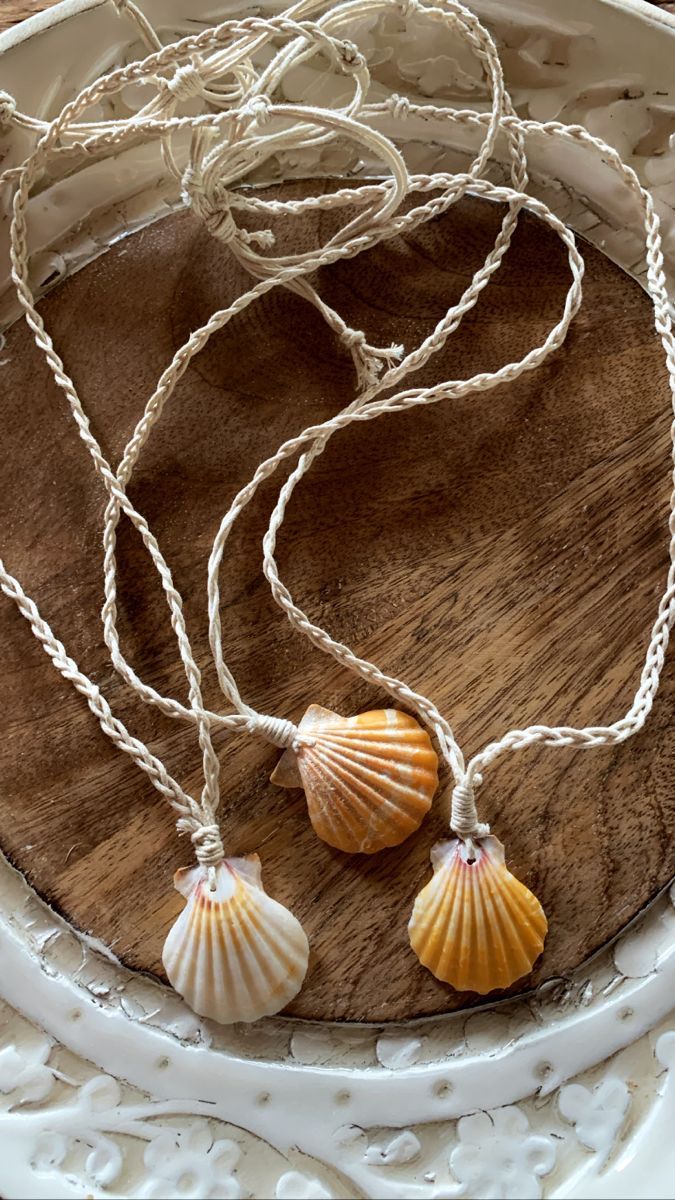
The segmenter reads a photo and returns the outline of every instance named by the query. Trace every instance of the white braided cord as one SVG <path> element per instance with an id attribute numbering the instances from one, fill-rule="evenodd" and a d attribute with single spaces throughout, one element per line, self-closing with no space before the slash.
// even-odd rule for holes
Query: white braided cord
<path id="1" fill-rule="evenodd" d="M 348 0 L 316 19 L 322 0 L 304 0 L 276 18 L 234 18 L 164 48 L 133 0 L 111 0 L 120 15 L 130 17 L 151 54 L 92 83 L 48 125 L 19 112 L 11 97 L 0 96 L 0 120 L 35 132 L 39 140 L 26 161 L 0 175 L 0 184 L 15 185 L 10 241 L 13 278 L 27 321 L 61 391 L 108 495 L 104 533 L 104 635 L 115 669 L 144 701 L 197 727 L 205 782 L 199 804 L 185 794 L 153 755 L 112 714 L 96 686 L 82 674 L 14 578 L 0 566 L 0 588 L 15 602 L 57 668 L 84 695 L 108 736 L 133 758 L 180 814 L 179 827 L 191 832 L 200 861 L 210 868 L 223 856 L 217 824 L 219 761 L 210 739 L 213 728 L 250 729 L 281 745 L 292 745 L 295 727 L 285 719 L 261 714 L 244 702 L 222 651 L 219 573 L 230 529 L 263 480 L 300 450 L 299 461 L 281 489 L 263 545 L 264 569 L 274 597 L 294 627 L 336 660 L 415 710 L 433 731 L 455 778 L 452 825 L 461 837 L 481 837 L 488 829 L 478 821 L 474 793 L 486 768 L 503 753 L 537 744 L 589 748 L 621 742 L 644 726 L 657 691 L 675 611 L 675 419 L 671 425 L 674 469 L 669 524 L 671 564 L 633 703 L 625 715 L 609 725 L 584 728 L 537 725 L 505 733 L 466 763 L 450 726 L 432 702 L 330 637 L 297 606 L 279 576 L 274 555 L 277 535 L 295 487 L 337 431 L 350 423 L 488 390 L 540 365 L 563 341 L 581 300 L 583 264 L 571 232 L 540 202 L 527 195 L 525 139 L 533 133 L 585 145 L 602 155 L 638 199 L 644 220 L 648 285 L 675 406 L 675 353 L 658 220 L 651 198 L 615 151 L 580 127 L 520 120 L 506 91 L 496 46 L 475 16 L 456 0 L 396 2 L 400 12 L 421 11 L 432 20 L 449 22 L 478 60 L 491 93 L 488 113 L 413 102 L 404 96 L 370 104 L 367 61 L 343 33 L 356 18 L 392 8 L 392 0 Z M 29 283 L 26 209 L 31 189 L 50 160 L 68 153 L 112 152 L 139 139 L 159 138 L 168 169 L 181 181 L 194 212 L 227 246 L 257 282 L 228 308 L 218 311 L 182 345 L 160 378 L 115 472 L 93 434 L 81 400 L 39 315 Z M 180 594 L 154 534 L 125 493 L 143 448 L 191 360 L 231 318 L 276 285 L 288 288 L 312 302 L 354 357 L 360 394 L 342 413 L 287 440 L 235 497 L 217 532 L 208 566 L 209 638 L 220 687 L 236 711 L 223 715 L 204 710 L 200 674 L 190 643 Z M 305 277 L 319 268 L 405 233 L 446 210 L 468 191 L 509 205 L 494 246 L 463 295 L 419 346 L 404 356 L 402 347 L 370 347 L 363 331 L 351 329 Z M 566 245 L 572 278 L 561 316 L 540 346 L 496 371 L 381 397 L 438 352 L 474 305 L 503 260 L 523 206 L 550 225 Z M 161 695 L 140 678 L 123 655 L 117 628 L 116 527 L 122 512 L 138 531 L 161 580 L 188 685 L 188 704 Z M 273 201 L 232 190 L 254 167 L 281 150 L 318 148 L 338 136 L 351 138 L 391 173 L 386 180 L 293 201 Z M 393 140 L 378 129 L 379 122 L 393 118 L 403 126 L 408 119 L 462 123 L 482 131 L 481 147 L 467 172 L 409 176 Z M 318 251 L 274 256 L 257 252 L 275 245 L 270 231 L 250 232 L 237 226 L 233 213 L 243 211 L 278 217 L 340 208 L 353 204 L 358 212 Z M 280 103 L 272 98 L 287 71 L 317 54 L 352 80 L 353 92 L 340 109 Z M 132 82 L 150 82 L 158 93 L 133 119 L 96 122 L 77 120 L 92 106 Z M 501 133 L 506 137 L 512 187 L 500 187 L 482 179 Z M 172 145 L 175 133 L 188 128 L 193 132 L 188 169 L 179 167 Z M 175 108 L 192 98 L 209 105 L 212 111 L 193 116 L 178 115 Z M 254 65 L 254 54 L 275 39 L 274 52 L 262 70 Z M 402 215 L 403 198 L 415 192 L 431 197 Z"/>

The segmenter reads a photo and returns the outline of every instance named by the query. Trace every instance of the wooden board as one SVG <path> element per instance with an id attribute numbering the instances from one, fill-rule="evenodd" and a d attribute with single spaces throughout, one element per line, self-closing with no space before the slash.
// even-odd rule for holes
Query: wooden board
<path id="1" fill-rule="evenodd" d="M 59 0 L 1 0 L 0 7 L 0 29 L 8 28 L 12 25 L 54 5 Z"/>
<path id="2" fill-rule="evenodd" d="M 338 637 L 439 701 L 469 754 L 506 729 L 536 721 L 603 722 L 620 716 L 630 703 L 666 569 L 669 425 L 665 372 L 647 297 L 619 270 L 588 248 L 585 305 L 565 347 L 543 370 L 485 396 L 391 417 L 338 434 L 294 498 L 280 541 L 281 573 L 304 606 Z M 170 885 L 174 869 L 191 861 L 191 847 L 176 837 L 171 814 L 139 771 L 105 739 L 80 697 L 58 676 L 10 601 L 0 604 L 0 643 L 4 648 L 0 742 L 0 844 L 46 899 L 132 966 L 158 972 L 163 938 L 182 902 Z M 340 409 L 354 394 L 351 361 L 310 306 L 280 290 L 269 295 L 211 341 L 180 385 L 132 484 L 133 498 L 159 537 L 183 595 L 209 704 L 219 705 L 206 637 L 205 563 L 219 517 L 260 460 L 293 432 Z M 671 878 L 675 847 L 673 670 L 669 666 L 646 733 L 615 750 L 527 752 L 505 760 L 490 773 L 481 796 L 482 811 L 506 844 L 511 867 L 538 893 L 551 919 L 546 954 L 528 985 L 565 974 L 618 932 Z M 345 856 L 315 839 L 300 794 L 278 790 L 267 782 L 277 753 L 259 741 L 218 738 L 223 764 L 223 833 L 230 853 L 260 850 L 267 889 L 296 912 L 312 940 L 312 961 L 306 987 L 289 1011 L 306 1017 L 382 1020 L 442 1012 L 477 1000 L 444 988 L 419 966 L 407 945 L 406 926 L 413 896 L 429 875 L 429 847 L 444 831 L 441 800 L 418 834 L 401 847 L 370 858 Z M 194 733 L 134 702 L 108 664 L 100 633 L 102 492 L 57 390 L 23 323 L 9 331 L 0 381 L 3 444 L 0 513 L 3 555 L 83 668 L 94 676 L 116 710 L 189 788 L 199 789 L 199 758 Z M 48 328 L 77 382 L 98 436 L 115 463 L 157 375 L 189 331 L 245 286 L 228 253 L 187 213 L 171 217 L 116 246 L 42 302 Z M 417 343 L 462 290 L 494 238 L 502 213 L 485 201 L 469 200 L 410 238 L 333 268 L 321 277 L 321 293 L 376 344 Z M 349 714 L 387 701 L 292 633 L 260 574 L 260 543 L 276 491 L 274 481 L 263 489 L 234 534 L 222 581 L 225 649 L 247 698 L 259 708 L 298 719 L 311 700 Z M 556 321 L 569 279 L 559 242 L 531 218 L 523 220 L 508 261 L 447 349 L 418 378 L 461 378 L 519 356 Z M 165 693 L 184 697 L 185 686 L 163 600 L 138 539 L 120 527 L 121 626 L 125 648 L 140 673 Z M 309 217 L 290 232 L 303 243 L 328 235 L 327 218 Z"/>

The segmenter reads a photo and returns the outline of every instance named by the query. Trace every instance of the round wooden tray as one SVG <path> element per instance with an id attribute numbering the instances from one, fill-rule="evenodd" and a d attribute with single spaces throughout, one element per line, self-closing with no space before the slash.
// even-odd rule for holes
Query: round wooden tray
<path id="1" fill-rule="evenodd" d="M 598 723 L 616 719 L 630 704 L 667 565 L 668 427 L 666 381 L 648 300 L 633 281 L 588 246 L 585 303 L 565 346 L 544 369 L 485 396 L 391 417 L 340 433 L 295 495 L 280 541 L 281 573 L 304 607 L 337 637 L 437 700 L 469 754 L 508 728 L 535 722 Z M 169 886 L 173 870 L 191 862 L 191 846 L 177 841 L 170 812 L 134 765 L 112 748 L 79 696 L 55 672 L 13 605 L 0 604 L 5 696 L 0 723 L 0 844 L 40 893 L 75 925 L 99 938 L 130 966 L 160 973 L 161 941 L 183 901 Z M 211 341 L 180 385 L 140 464 L 130 492 L 158 536 L 182 592 L 209 705 L 219 707 L 206 636 L 205 563 L 219 517 L 261 460 L 290 434 L 341 409 L 354 395 L 353 365 L 312 308 L 284 291 L 274 291 Z M 480 798 L 482 812 L 506 845 L 509 864 L 543 901 L 551 925 L 544 958 L 517 992 L 568 972 L 619 932 L 671 878 L 675 833 L 673 675 L 668 669 L 646 732 L 621 747 L 587 753 L 547 749 L 507 758 L 490 773 Z M 221 738 L 224 838 L 229 853 L 260 852 L 267 889 L 296 913 L 311 939 L 312 959 L 306 985 L 288 1012 L 310 1018 L 382 1021 L 443 1012 L 480 1002 L 437 983 L 415 960 L 405 935 L 412 899 L 429 874 L 428 849 L 445 830 L 443 795 L 417 835 L 399 848 L 372 857 L 346 856 L 317 841 L 308 823 L 303 795 L 277 789 L 267 781 L 277 756 L 263 741 Z M 102 488 L 26 325 L 9 330 L 0 385 L 3 555 L 80 665 L 98 681 L 114 709 L 188 787 L 199 789 L 199 757 L 194 733 L 136 703 L 109 666 L 100 632 Z M 228 253 L 189 215 L 179 213 L 118 244 L 42 302 L 47 324 L 77 383 L 97 434 L 114 463 L 162 367 L 189 332 L 246 284 Z M 494 240 L 502 212 L 487 202 L 469 199 L 415 235 L 333 268 L 319 279 L 322 295 L 375 344 L 417 343 L 462 290 Z M 232 537 L 222 577 L 225 651 L 248 699 L 260 709 L 298 719 L 311 701 L 350 713 L 388 701 L 295 635 L 274 605 L 260 571 L 260 545 L 280 478 L 263 488 Z M 453 340 L 415 381 L 465 377 L 522 355 L 557 319 L 569 277 L 560 243 L 533 219 L 524 216 L 505 265 Z M 185 684 L 161 591 L 138 538 L 122 523 L 119 542 L 122 640 L 138 672 L 162 692 L 184 698 Z M 329 218 L 311 216 L 293 228 L 294 239 L 326 238 Z"/>

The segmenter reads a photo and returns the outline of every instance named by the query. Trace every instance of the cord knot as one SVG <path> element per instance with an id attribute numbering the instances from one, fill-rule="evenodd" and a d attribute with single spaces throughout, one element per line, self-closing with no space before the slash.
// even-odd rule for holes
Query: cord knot
<path id="1" fill-rule="evenodd" d="M 466 775 L 453 789 L 450 825 L 453 832 L 464 841 L 478 840 L 487 836 L 490 832 L 489 825 L 478 820 L 474 791 L 475 786 L 480 786 L 481 778 L 478 774 L 472 779 Z"/>
<path id="2" fill-rule="evenodd" d="M 0 129 L 10 124 L 16 114 L 17 108 L 15 99 L 8 93 L 4 91 L 0 91 Z"/>
<path id="3" fill-rule="evenodd" d="M 243 245 L 256 244 L 265 249 L 272 249 L 275 244 L 275 237 L 271 230 L 260 230 L 248 231 L 237 226 L 227 200 L 227 194 L 222 194 L 220 189 L 216 188 L 212 192 L 206 188 L 200 168 L 190 164 L 184 171 L 182 178 L 182 193 L 184 202 L 204 224 L 211 235 L 226 243 L 237 241 Z"/>
<path id="4" fill-rule="evenodd" d="M 376 384 L 384 367 L 390 367 L 403 356 L 404 349 L 403 345 L 393 345 L 384 348 L 374 347 L 368 344 L 365 335 L 362 331 L 347 328 L 341 335 L 342 342 L 352 355 L 357 375 L 358 382 L 361 389 L 366 389 Z"/>
<path id="5" fill-rule="evenodd" d="M 273 103 L 268 95 L 261 93 L 248 98 L 239 110 L 241 116 L 255 120 L 258 124 L 262 124 L 269 120 Z"/>
<path id="6" fill-rule="evenodd" d="M 207 869 L 217 867 L 224 860 L 224 850 L 218 825 L 213 824 L 200 826 L 192 832 L 191 837 L 195 850 L 197 861 Z"/>
<path id="7" fill-rule="evenodd" d="M 213 195 L 206 189 L 201 171 L 198 166 L 190 165 L 185 169 L 182 178 L 182 192 L 184 202 L 204 224 L 210 233 L 224 242 L 232 241 L 239 232 L 229 206 L 225 203 L 218 203 Z"/>
<path id="8" fill-rule="evenodd" d="M 367 344 L 365 334 L 363 331 L 352 329 L 347 329 L 341 339 L 345 347 L 350 350 L 357 348 L 363 348 Z"/>
<path id="9" fill-rule="evenodd" d="M 178 67 L 172 77 L 165 81 L 165 86 L 176 101 L 181 102 L 190 100 L 203 94 L 203 82 L 199 70 L 194 64 L 188 63 Z"/>
<path id="10" fill-rule="evenodd" d="M 349 73 L 361 69 L 366 66 L 366 59 L 355 43 L 350 40 L 346 39 L 340 43 L 338 53 L 340 65 L 343 71 Z"/>
<path id="11" fill-rule="evenodd" d="M 112 5 L 118 15 L 121 16 L 123 15 L 127 6 L 127 0 L 111 0 Z"/>
<path id="12" fill-rule="evenodd" d="M 389 105 L 392 116 L 396 119 L 403 119 L 409 116 L 410 110 L 410 101 L 408 97 L 398 94 L 394 94 L 389 97 Z"/>
<path id="13" fill-rule="evenodd" d="M 258 713 L 252 722 L 251 730 L 258 733 L 268 741 L 282 749 L 292 748 L 298 736 L 299 731 L 294 723 L 286 719 Z"/>

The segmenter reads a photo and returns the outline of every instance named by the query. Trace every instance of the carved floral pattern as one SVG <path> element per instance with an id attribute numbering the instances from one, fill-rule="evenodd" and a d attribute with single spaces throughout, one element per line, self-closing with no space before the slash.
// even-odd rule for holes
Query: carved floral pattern
<path id="1" fill-rule="evenodd" d="M 148 1171 L 148 1182 L 140 1189 L 139 1196 L 154 1200 L 171 1200 L 175 1197 L 190 1200 L 238 1200 L 243 1192 L 234 1172 L 240 1159 L 240 1150 L 236 1143 L 229 1139 L 214 1140 L 207 1123 L 194 1122 L 189 1128 L 184 1130 L 163 1130 L 147 1144 L 143 1157 L 144 1164 Z"/>
<path id="2" fill-rule="evenodd" d="M 553 1169 L 556 1159 L 555 1145 L 551 1139 L 531 1132 L 527 1116 L 518 1107 L 510 1106 L 489 1112 L 481 1112 L 461 1118 L 457 1126 L 458 1144 L 450 1154 L 450 1165 L 453 1173 L 473 1200 L 537 1200 L 541 1195 L 540 1179 Z"/>
<path id="3" fill-rule="evenodd" d="M 0 1092 L 5 1098 L 5 1111 L 0 1113 L 0 1139 L 10 1139 L 28 1105 L 33 1118 L 40 1112 L 30 1150 L 30 1167 L 38 1178 L 73 1177 L 73 1154 L 80 1151 L 82 1184 L 97 1193 L 118 1185 L 134 1159 L 128 1146 L 142 1144 L 142 1174 L 130 1195 L 157 1200 L 236 1200 L 252 1194 L 244 1178 L 247 1158 L 238 1139 L 221 1122 L 180 1112 L 182 1106 L 131 1095 L 111 1076 L 94 1074 L 84 1082 L 75 1082 L 49 1062 L 60 1050 L 44 1038 L 23 1049 L 12 1043 L 0 1051 Z M 556 1106 L 564 1123 L 550 1133 L 537 1130 L 521 1104 L 473 1113 L 444 1125 L 449 1173 L 446 1184 L 436 1164 L 433 1170 L 423 1129 L 385 1130 L 374 1136 L 354 1125 L 336 1131 L 344 1171 L 353 1175 L 354 1163 L 373 1171 L 366 1195 L 379 1196 L 378 1176 L 385 1180 L 405 1167 L 423 1179 L 414 1194 L 421 1200 L 437 1200 L 441 1197 L 464 1196 L 476 1200 L 538 1200 L 547 1178 L 557 1165 L 556 1147 L 570 1138 L 576 1138 L 596 1171 L 603 1169 L 615 1150 L 630 1109 L 631 1095 L 628 1083 L 613 1063 L 606 1076 L 593 1086 L 577 1080 L 557 1090 Z M 271 1194 L 278 1200 L 331 1200 L 336 1194 L 316 1175 L 289 1168 L 278 1173 Z M 675 1030 L 663 1032 L 655 1043 L 655 1074 L 664 1095 L 669 1091 L 671 1075 L 659 1077 L 658 1070 L 675 1068 Z M 404 1197 L 408 1192 L 387 1189 L 386 1194 Z"/>
<path id="4" fill-rule="evenodd" d="M 275 1200 L 331 1200 L 331 1195 L 323 1186 L 318 1179 L 310 1178 L 296 1171 L 288 1171 L 278 1180 L 275 1191 Z"/>
<path id="5" fill-rule="evenodd" d="M 563 1117 L 575 1126 L 580 1144 L 600 1155 L 600 1165 L 604 1164 L 614 1145 L 629 1108 L 631 1100 L 629 1089 L 624 1081 L 610 1076 L 592 1090 L 578 1083 L 571 1084 L 561 1088 L 558 1097 L 558 1107 Z"/>
<path id="6" fill-rule="evenodd" d="M 29 1051 L 19 1051 L 13 1044 L 0 1051 L 0 1090 L 10 1101 L 5 1113 L 0 1113 L 0 1138 L 6 1145 L 16 1127 L 16 1114 L 28 1102 L 35 1117 L 35 1105 L 49 1101 L 56 1078 L 69 1085 L 59 1104 L 45 1106 L 30 1146 L 30 1167 L 37 1177 L 55 1179 L 67 1172 L 71 1177 L 73 1155 L 84 1148 L 85 1153 L 81 1172 L 86 1188 L 106 1189 L 116 1185 L 133 1158 L 128 1152 L 130 1142 L 145 1143 L 142 1155 L 143 1176 L 132 1194 L 142 1200 L 239 1200 L 251 1191 L 240 1182 L 237 1171 L 243 1163 L 242 1147 L 232 1138 L 213 1133 L 221 1124 L 181 1113 L 179 1104 L 168 1105 L 158 1101 L 125 1099 L 120 1082 L 107 1075 L 93 1075 L 79 1087 L 46 1063 L 53 1047 L 45 1040 Z M 331 1194 L 318 1179 L 294 1170 L 279 1174 L 274 1193 L 276 1200 L 331 1200 Z"/>
<path id="7" fill-rule="evenodd" d="M 55 1082 L 55 1073 L 46 1065 L 51 1047 L 45 1040 L 29 1054 L 20 1053 L 12 1042 L 0 1050 L 0 1093 L 13 1095 L 13 1103 L 32 1102 L 41 1102 L 49 1096 Z"/>

